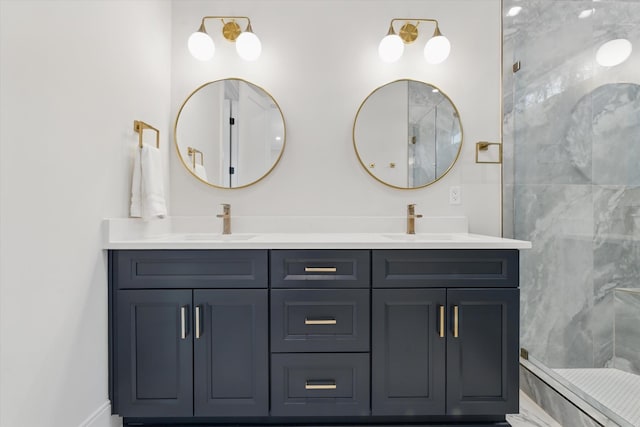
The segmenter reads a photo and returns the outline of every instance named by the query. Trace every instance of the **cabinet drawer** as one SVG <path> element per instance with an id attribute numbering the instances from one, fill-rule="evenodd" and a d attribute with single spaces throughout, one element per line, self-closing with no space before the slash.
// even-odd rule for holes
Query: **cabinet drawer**
<path id="1" fill-rule="evenodd" d="M 287 288 L 302 287 L 327 288 L 335 287 L 342 288 L 368 288 L 370 275 L 370 252 L 366 250 L 272 250 L 271 255 L 271 287 Z"/>
<path id="2" fill-rule="evenodd" d="M 278 416 L 315 416 L 366 415 L 370 414 L 369 403 L 369 353 L 328 353 L 320 354 L 308 353 L 306 354 L 272 354 L 271 413 Z"/>
<path id="3" fill-rule="evenodd" d="M 405 288 L 418 287 L 517 287 L 519 278 L 519 250 L 468 250 L 374 250 L 372 254 L 372 287 L 385 288 L 401 287 Z"/>
<path id="4" fill-rule="evenodd" d="M 133 250 L 115 251 L 113 258 L 113 270 L 114 278 L 118 289 L 157 288 L 268 288 L 268 256 L 266 250 Z"/>
<path id="5" fill-rule="evenodd" d="M 369 351 L 369 315 L 370 311 L 369 298 L 370 290 L 360 289 L 339 290 L 335 289 L 310 289 L 290 290 L 276 289 L 271 291 L 271 348 L 273 352 L 330 352 Z"/>

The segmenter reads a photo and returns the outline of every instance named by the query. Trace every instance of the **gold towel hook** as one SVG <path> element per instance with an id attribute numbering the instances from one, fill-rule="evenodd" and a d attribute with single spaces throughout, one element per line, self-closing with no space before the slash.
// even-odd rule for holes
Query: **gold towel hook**
<path id="1" fill-rule="evenodd" d="M 156 147 L 159 148 L 159 137 L 160 133 L 159 130 L 148 124 L 142 121 L 134 120 L 134 131 L 139 134 L 139 148 L 142 148 L 143 144 L 143 129 L 149 129 L 155 131 L 156 135 Z"/>

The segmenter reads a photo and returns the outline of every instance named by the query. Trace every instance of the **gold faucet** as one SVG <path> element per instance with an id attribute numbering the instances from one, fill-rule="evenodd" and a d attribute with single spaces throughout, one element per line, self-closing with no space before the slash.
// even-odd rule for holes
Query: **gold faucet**
<path id="1" fill-rule="evenodd" d="M 230 204 L 222 204 L 223 208 L 223 214 L 219 214 L 218 213 L 217 218 L 222 218 L 223 220 L 223 233 L 221 234 L 231 234 L 231 216 L 230 211 L 231 207 Z"/>
<path id="2" fill-rule="evenodd" d="M 415 234 L 415 219 L 418 218 L 422 218 L 423 214 L 415 214 L 415 204 L 409 204 L 407 207 L 407 234 Z"/>

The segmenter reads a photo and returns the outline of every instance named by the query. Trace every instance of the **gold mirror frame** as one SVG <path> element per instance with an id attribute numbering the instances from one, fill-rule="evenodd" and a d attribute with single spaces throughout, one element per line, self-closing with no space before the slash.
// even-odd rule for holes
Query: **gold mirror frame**
<path id="1" fill-rule="evenodd" d="M 286 145 L 286 122 L 281 108 L 273 96 L 262 87 L 246 80 L 241 78 L 230 77 L 207 82 L 201 85 L 191 92 L 183 102 L 180 107 L 177 113 L 173 129 L 174 145 L 176 149 L 178 157 L 184 167 L 194 178 L 203 183 L 215 188 L 230 190 L 245 188 L 255 184 L 259 182 L 272 172 L 279 162 L 284 152 Z M 269 169 L 261 176 L 257 179 L 246 184 L 233 187 L 228 187 L 215 184 L 203 179 L 194 172 L 189 166 L 188 162 L 182 156 L 178 142 L 177 133 L 177 128 L 181 113 L 188 102 L 198 91 L 214 83 L 224 82 L 229 80 L 233 80 L 246 83 L 261 90 L 270 97 L 280 114 L 283 126 L 282 147 L 278 156 Z"/>
<path id="2" fill-rule="evenodd" d="M 352 132 L 352 138 L 354 150 L 360 163 L 367 173 L 377 181 L 389 187 L 402 190 L 413 190 L 427 187 L 437 182 L 449 173 L 458 160 L 462 151 L 462 147 L 464 143 L 464 133 L 462 123 L 458 109 L 449 96 L 436 86 L 425 82 L 411 79 L 399 79 L 385 84 L 374 89 L 363 101 L 357 111 L 354 121 Z M 438 90 L 441 95 L 449 101 L 457 116 L 460 128 L 460 143 L 455 157 L 449 166 L 440 176 L 435 178 L 434 180 L 422 185 L 413 187 L 403 187 L 391 184 L 381 179 L 372 172 L 372 165 L 367 165 L 363 160 L 358 149 L 356 138 L 356 127 L 359 115 L 367 101 L 379 90 L 385 87 L 398 82 L 412 82 L 424 84 Z M 391 163 L 390 167 L 395 167 L 395 163 Z"/>

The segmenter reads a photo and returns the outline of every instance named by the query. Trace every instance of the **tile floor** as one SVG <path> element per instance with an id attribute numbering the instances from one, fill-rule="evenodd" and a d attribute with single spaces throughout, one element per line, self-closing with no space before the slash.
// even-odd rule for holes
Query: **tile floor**
<path id="1" fill-rule="evenodd" d="M 520 414 L 507 415 L 507 421 L 514 427 L 563 427 L 552 418 L 531 400 L 524 392 L 520 391 Z"/>

